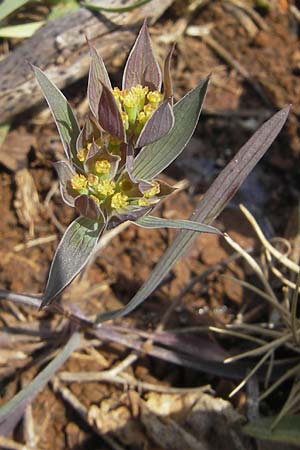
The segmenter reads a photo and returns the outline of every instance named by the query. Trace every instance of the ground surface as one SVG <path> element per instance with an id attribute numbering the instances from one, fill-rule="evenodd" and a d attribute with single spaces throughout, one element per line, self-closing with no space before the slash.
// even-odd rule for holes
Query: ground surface
<path id="1" fill-rule="evenodd" d="M 300 67 L 299 24 L 284 2 L 276 3 L 270 10 L 258 11 L 252 18 L 246 11 L 234 8 L 231 2 L 210 1 L 188 18 L 183 6 L 173 7 L 150 29 L 160 58 L 165 53 L 169 42 L 177 40 L 173 69 L 175 90 L 177 99 L 194 86 L 201 78 L 211 72 L 212 80 L 202 116 L 195 135 L 183 156 L 167 173 L 168 181 L 187 180 L 186 187 L 163 203 L 159 213 L 168 218 L 187 218 L 215 176 L 258 126 L 276 110 L 293 102 L 293 110 L 286 128 L 230 206 L 216 223 L 246 248 L 254 248 L 257 242 L 251 229 L 236 206 L 241 201 L 251 209 L 269 237 L 286 234 L 288 223 L 299 195 L 299 130 Z M 232 405 L 212 397 L 197 390 L 191 392 L 184 389 L 210 384 L 217 396 L 225 399 L 236 383 L 229 377 L 176 365 L 150 356 L 147 347 L 136 358 L 127 346 L 105 340 L 97 341 L 87 334 L 85 347 L 73 355 L 62 369 L 63 373 L 100 372 L 116 366 L 129 356 L 129 367 L 124 371 L 123 385 L 117 382 L 115 373 L 107 382 L 66 382 L 59 378 L 38 395 L 32 407 L 34 433 L 31 437 L 38 449 L 178 449 L 254 448 L 254 443 L 242 438 L 234 427 L 247 412 L 246 395 L 242 392 L 234 398 Z M 50 262 L 62 232 L 74 217 L 73 211 L 62 203 L 51 161 L 58 159 L 62 152 L 57 133 L 50 116 L 43 112 L 38 115 L 24 116 L 15 124 L 1 150 L 3 165 L 0 173 L 1 235 L 0 256 L 0 287 L 18 292 L 39 293 L 44 287 Z M 150 333 L 162 324 L 162 318 L 174 300 L 179 303 L 164 325 L 165 330 L 224 325 L 233 321 L 239 312 L 249 313 L 249 321 L 255 321 L 264 311 L 258 308 L 255 297 L 221 274 L 243 279 L 249 275 L 240 261 L 228 261 L 232 251 L 216 236 L 201 235 L 186 258 L 179 262 L 160 288 L 133 314 L 119 321 L 118 325 Z M 128 302 L 145 280 L 175 234 L 171 231 L 145 230 L 129 226 L 114 238 L 63 297 L 63 304 L 77 308 L 90 316 L 116 308 Z M 48 336 L 48 330 L 61 330 L 66 323 L 58 316 L 37 313 L 3 302 L 0 319 L 3 336 L 5 327 L 13 326 L 43 329 L 45 340 L 35 338 L 9 342 L 3 337 L 5 351 L 0 356 L 0 372 L 5 380 L 1 386 L 2 403 L 8 399 L 36 373 L 37 366 L 31 362 L 38 356 L 43 364 L 46 353 L 55 349 L 55 341 Z M 86 87 L 86 79 L 66 92 L 82 118 L 86 107 L 82 94 Z M 202 343 L 203 333 L 190 333 L 187 343 L 194 346 L 202 357 L 208 341 Z M 221 360 L 217 352 L 228 351 L 231 343 L 218 340 L 210 334 L 211 351 Z M 11 148 L 24 155 L 21 170 L 11 172 Z M 87 420 L 80 419 L 72 404 L 72 393 L 86 408 Z M 16 432 L 15 439 L 22 441 L 24 431 L 33 432 L 27 420 Z M 185 289 L 191 281 L 210 268 L 214 269 L 189 289 Z M 137 380 L 157 386 L 166 392 L 155 392 L 155 387 L 137 386 Z M 202 39 L 203 26 L 211 32 Z M 119 71 L 114 74 L 115 81 L 119 83 Z M 229 433 L 227 424 L 235 424 Z M 222 261 L 226 263 L 221 269 L 218 265 Z M 175 393 L 174 386 L 183 389 Z M 16 344 L 20 353 L 14 353 Z M 95 426 L 93 431 L 86 422 Z"/>

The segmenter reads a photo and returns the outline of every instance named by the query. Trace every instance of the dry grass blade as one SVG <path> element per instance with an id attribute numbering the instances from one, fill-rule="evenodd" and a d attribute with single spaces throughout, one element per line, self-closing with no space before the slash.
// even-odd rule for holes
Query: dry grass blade
<path id="1" fill-rule="evenodd" d="M 261 243 L 271 254 L 273 256 L 282 264 L 287 268 L 294 272 L 299 273 L 299 266 L 295 262 L 288 258 L 275 248 L 270 243 L 266 238 L 263 233 L 252 214 L 243 205 L 239 205 L 241 210 L 249 222 L 252 226 L 258 237 Z"/>
<path id="2" fill-rule="evenodd" d="M 290 378 L 300 373 L 300 364 L 298 364 L 285 372 L 281 377 L 276 380 L 267 390 L 260 395 L 259 399 L 260 401 L 267 397 L 268 396 L 279 386 L 285 381 Z"/>

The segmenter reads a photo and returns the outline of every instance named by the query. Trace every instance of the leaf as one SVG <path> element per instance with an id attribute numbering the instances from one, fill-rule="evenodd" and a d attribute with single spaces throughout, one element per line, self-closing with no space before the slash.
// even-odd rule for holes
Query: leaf
<path id="1" fill-rule="evenodd" d="M 125 132 L 124 128 L 123 123 L 119 109 L 111 90 L 102 83 L 102 93 L 100 99 L 98 113 L 98 119 L 100 124 L 102 128 L 110 134 L 118 139 L 123 142 L 125 141 Z"/>
<path id="2" fill-rule="evenodd" d="M 143 86 L 148 86 L 150 90 L 160 90 L 161 87 L 162 77 L 161 71 L 153 51 L 150 38 L 147 27 L 147 22 L 145 20 L 133 47 L 128 57 L 124 70 L 122 84 L 123 89 L 128 89 L 139 84 Z"/>
<path id="3" fill-rule="evenodd" d="M 138 220 L 132 223 L 144 228 L 165 228 L 184 229 L 199 232 L 210 233 L 222 235 L 224 234 L 217 229 L 217 228 L 204 224 L 189 220 L 173 220 L 161 218 L 154 216 L 148 215 L 138 219 Z"/>
<path id="4" fill-rule="evenodd" d="M 264 154 L 277 136 L 281 130 L 288 116 L 290 106 L 287 106 L 278 112 L 259 128 L 256 132 L 222 171 L 210 187 L 199 204 L 199 207 L 192 213 L 191 220 L 207 224 L 211 223 L 225 207 L 237 191 L 242 183 Z M 177 236 L 171 245 L 163 255 L 145 283 L 131 300 L 125 307 L 98 317 L 97 322 L 108 320 L 128 314 L 144 301 L 158 286 L 173 266 L 190 248 L 197 234 L 192 231 L 183 230 Z"/>
<path id="5" fill-rule="evenodd" d="M 66 1 L 60 2 L 52 7 L 50 12 L 47 18 L 49 20 L 53 20 L 61 17 L 66 15 L 68 13 L 72 12 L 80 8 L 79 2 L 76 0 L 68 0 Z"/>
<path id="6" fill-rule="evenodd" d="M 45 97 L 56 123 L 64 148 L 66 154 L 68 158 L 72 157 L 73 159 L 80 167 L 81 163 L 77 160 L 76 141 L 80 131 L 78 123 L 70 105 L 63 94 L 48 78 L 39 68 L 32 66 L 36 77 Z"/>
<path id="7" fill-rule="evenodd" d="M 141 133 L 136 144 L 136 147 L 143 147 L 154 142 L 160 140 L 164 136 L 171 130 L 174 125 L 174 117 L 171 105 L 169 103 L 166 99 L 157 109 L 152 115 L 143 128 Z"/>
<path id="8" fill-rule="evenodd" d="M 40 28 L 47 22 L 43 21 L 35 21 L 37 22 L 33 22 L 24 24 L 8 26 L 0 28 L 0 37 L 3 38 L 19 38 L 17 39 L 29 38 Z"/>
<path id="9" fill-rule="evenodd" d="M 296 415 L 292 416 L 287 416 L 283 417 L 274 430 L 271 430 L 271 426 L 274 421 L 277 417 L 269 417 L 261 418 L 252 422 L 251 422 L 242 428 L 243 432 L 255 438 L 269 440 L 275 442 L 281 442 L 291 444 L 299 445 L 300 441 L 300 415 Z"/>
<path id="10" fill-rule="evenodd" d="M 78 348 L 80 343 L 80 337 L 79 333 L 74 333 L 65 346 L 53 360 L 22 390 L 9 401 L 0 407 L 0 435 L 8 435 L 15 427 L 23 415 L 26 406 L 32 402 L 37 395 L 43 388 L 57 371 L 64 363 L 76 348 Z"/>
<path id="11" fill-rule="evenodd" d="M 3 0 L 0 5 L 0 21 L 1 21 L 18 9 L 23 6 L 31 0 Z"/>
<path id="12" fill-rule="evenodd" d="M 145 4 L 150 2 L 152 0 L 140 0 L 131 5 L 126 6 L 112 7 L 102 6 L 96 2 L 94 3 L 90 3 L 92 2 L 85 1 L 81 3 L 82 5 L 83 6 L 89 9 L 97 11 L 102 11 L 114 13 L 115 12 L 119 13 L 120 12 L 127 12 L 139 7 Z"/>
<path id="13" fill-rule="evenodd" d="M 152 179 L 160 173 L 174 161 L 181 153 L 189 141 L 193 133 L 198 122 L 201 111 L 202 105 L 204 101 L 208 86 L 209 78 L 207 77 L 193 90 L 187 94 L 175 105 L 173 110 L 175 119 L 175 123 L 171 131 L 164 137 L 158 141 L 150 145 L 143 148 L 135 159 L 134 164 L 133 175 L 138 179 Z"/>
<path id="14" fill-rule="evenodd" d="M 104 222 L 97 222 L 85 217 L 79 217 L 69 225 L 62 238 L 59 244 L 53 259 L 45 292 L 42 299 L 41 308 L 49 304 L 66 288 L 80 271 L 84 268 L 96 245 L 99 237 L 104 228 Z"/>
<path id="15" fill-rule="evenodd" d="M 99 102 L 102 92 L 102 82 L 108 89 L 112 89 L 109 77 L 104 63 L 97 51 L 94 47 L 90 46 L 91 61 L 89 73 L 88 84 L 88 90 L 87 88 L 89 103 L 90 107 L 95 117 L 98 117 L 98 110 Z"/>

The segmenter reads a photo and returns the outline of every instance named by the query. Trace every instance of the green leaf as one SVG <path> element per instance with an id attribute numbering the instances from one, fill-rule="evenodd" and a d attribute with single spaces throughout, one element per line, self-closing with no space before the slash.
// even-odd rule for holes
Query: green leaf
<path id="1" fill-rule="evenodd" d="M 269 440 L 275 442 L 281 442 L 291 444 L 299 445 L 300 441 L 300 415 L 296 415 L 292 416 L 287 416 L 283 417 L 274 430 L 271 430 L 271 426 L 274 421 L 277 417 L 272 417 L 262 418 L 252 422 L 243 427 L 243 432 L 255 438 L 260 439 Z"/>
<path id="2" fill-rule="evenodd" d="M 40 28 L 45 24 L 45 21 L 36 21 L 38 22 L 25 23 L 27 24 L 14 25 L 0 28 L 0 37 L 5 38 L 19 38 L 17 39 L 29 38 Z"/>
<path id="3" fill-rule="evenodd" d="M 167 135 L 156 142 L 143 148 L 134 161 L 133 174 L 135 178 L 148 180 L 157 176 L 177 158 L 183 150 L 189 141 L 193 133 L 198 122 L 202 107 L 208 87 L 209 78 L 207 77 L 193 90 L 187 94 L 174 106 L 174 110 L 175 123 L 172 129 Z"/>
<path id="4" fill-rule="evenodd" d="M 23 6 L 31 0 L 3 0 L 0 5 L 0 21 L 1 21 L 18 9 Z"/>
<path id="5" fill-rule="evenodd" d="M 63 94 L 48 78 L 39 68 L 32 66 L 36 77 L 45 97 L 54 118 L 66 153 L 68 158 L 72 157 L 74 161 L 81 167 L 81 163 L 77 160 L 76 141 L 80 131 L 78 123 L 70 105 Z"/>
<path id="6" fill-rule="evenodd" d="M 62 238 L 59 244 L 53 259 L 46 288 L 42 299 L 41 308 L 52 302 L 72 281 L 84 267 L 87 263 L 97 243 L 99 237 L 104 228 L 104 223 L 95 221 L 85 217 L 79 217 L 69 225 Z"/>
<path id="7" fill-rule="evenodd" d="M 184 229 L 199 232 L 210 233 L 222 235 L 222 233 L 217 228 L 204 224 L 189 220 L 171 220 L 157 217 L 149 215 L 142 217 L 132 223 L 141 227 L 146 228 L 165 228 Z"/>
<path id="8" fill-rule="evenodd" d="M 97 2 L 93 2 L 85 1 L 82 2 L 82 6 L 95 11 L 102 11 L 114 13 L 118 13 L 127 12 L 139 7 L 145 4 L 150 2 L 152 0 L 140 0 L 131 5 L 115 7 L 109 7 L 102 5 Z"/>
<path id="9" fill-rule="evenodd" d="M 80 337 L 79 333 L 74 333 L 65 346 L 51 362 L 22 390 L 9 401 L 0 407 L 0 435 L 7 435 L 13 430 L 23 415 L 26 406 L 32 402 L 37 395 L 43 388 L 57 371 L 64 363 L 76 348 L 78 348 L 80 343 Z"/>
<path id="10" fill-rule="evenodd" d="M 237 191 L 242 183 L 258 162 L 280 132 L 288 116 L 290 107 L 285 107 L 263 124 L 222 171 L 210 187 L 191 216 L 191 220 L 207 224 L 211 223 L 221 212 Z M 125 307 L 98 317 L 96 322 L 99 322 L 126 315 L 132 311 L 146 299 L 158 286 L 173 266 L 190 248 L 197 235 L 194 231 L 181 230 L 171 245 L 163 255 L 145 283 L 131 300 Z"/>
<path id="11" fill-rule="evenodd" d="M 80 6 L 78 1 L 76 0 L 66 0 L 68 1 L 60 2 L 51 8 L 51 11 L 47 18 L 49 20 L 53 20 L 63 16 L 73 11 L 77 10 Z"/>

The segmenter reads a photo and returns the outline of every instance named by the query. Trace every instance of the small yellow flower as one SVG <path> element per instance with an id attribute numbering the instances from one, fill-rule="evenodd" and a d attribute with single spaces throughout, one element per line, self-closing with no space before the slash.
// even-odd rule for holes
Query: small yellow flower
<path id="1" fill-rule="evenodd" d="M 163 96 L 159 91 L 151 91 L 147 94 L 147 98 L 149 102 L 157 107 L 162 100 Z"/>
<path id="2" fill-rule="evenodd" d="M 80 162 L 84 162 L 85 159 L 87 154 L 87 149 L 83 148 L 77 152 L 77 157 Z"/>
<path id="3" fill-rule="evenodd" d="M 160 193 L 160 186 L 158 182 L 156 181 L 154 181 L 150 184 L 152 184 L 152 188 L 151 188 L 144 192 L 144 197 L 147 199 L 152 197 Z"/>
<path id="4" fill-rule="evenodd" d="M 107 196 L 113 195 L 115 191 L 115 184 L 113 181 L 109 181 L 105 179 L 104 180 L 100 180 L 98 184 L 95 187 L 98 193 L 106 197 Z"/>
<path id="5" fill-rule="evenodd" d="M 96 175 L 89 173 L 88 176 L 88 184 L 91 186 L 96 186 L 98 183 L 98 177 Z"/>
<path id="6" fill-rule="evenodd" d="M 84 175 L 80 174 L 75 174 L 71 179 L 71 185 L 73 189 L 79 192 L 87 187 L 88 180 L 87 179 Z"/>
<path id="7" fill-rule="evenodd" d="M 114 209 L 118 209 L 123 208 L 128 205 L 128 196 L 122 193 L 117 193 L 112 197 L 111 202 L 111 207 Z"/>
<path id="8" fill-rule="evenodd" d="M 141 206 L 147 206 L 149 205 L 149 201 L 148 199 L 143 197 L 144 198 L 140 198 L 138 201 L 138 205 Z"/>
<path id="9" fill-rule="evenodd" d="M 128 130 L 129 126 L 129 121 L 127 113 L 123 111 L 121 111 L 121 116 L 125 130 Z"/>
<path id="10" fill-rule="evenodd" d="M 106 174 L 109 172 L 111 165 L 111 164 L 108 160 L 104 159 L 105 160 L 97 161 L 95 163 L 95 171 L 99 174 Z"/>

